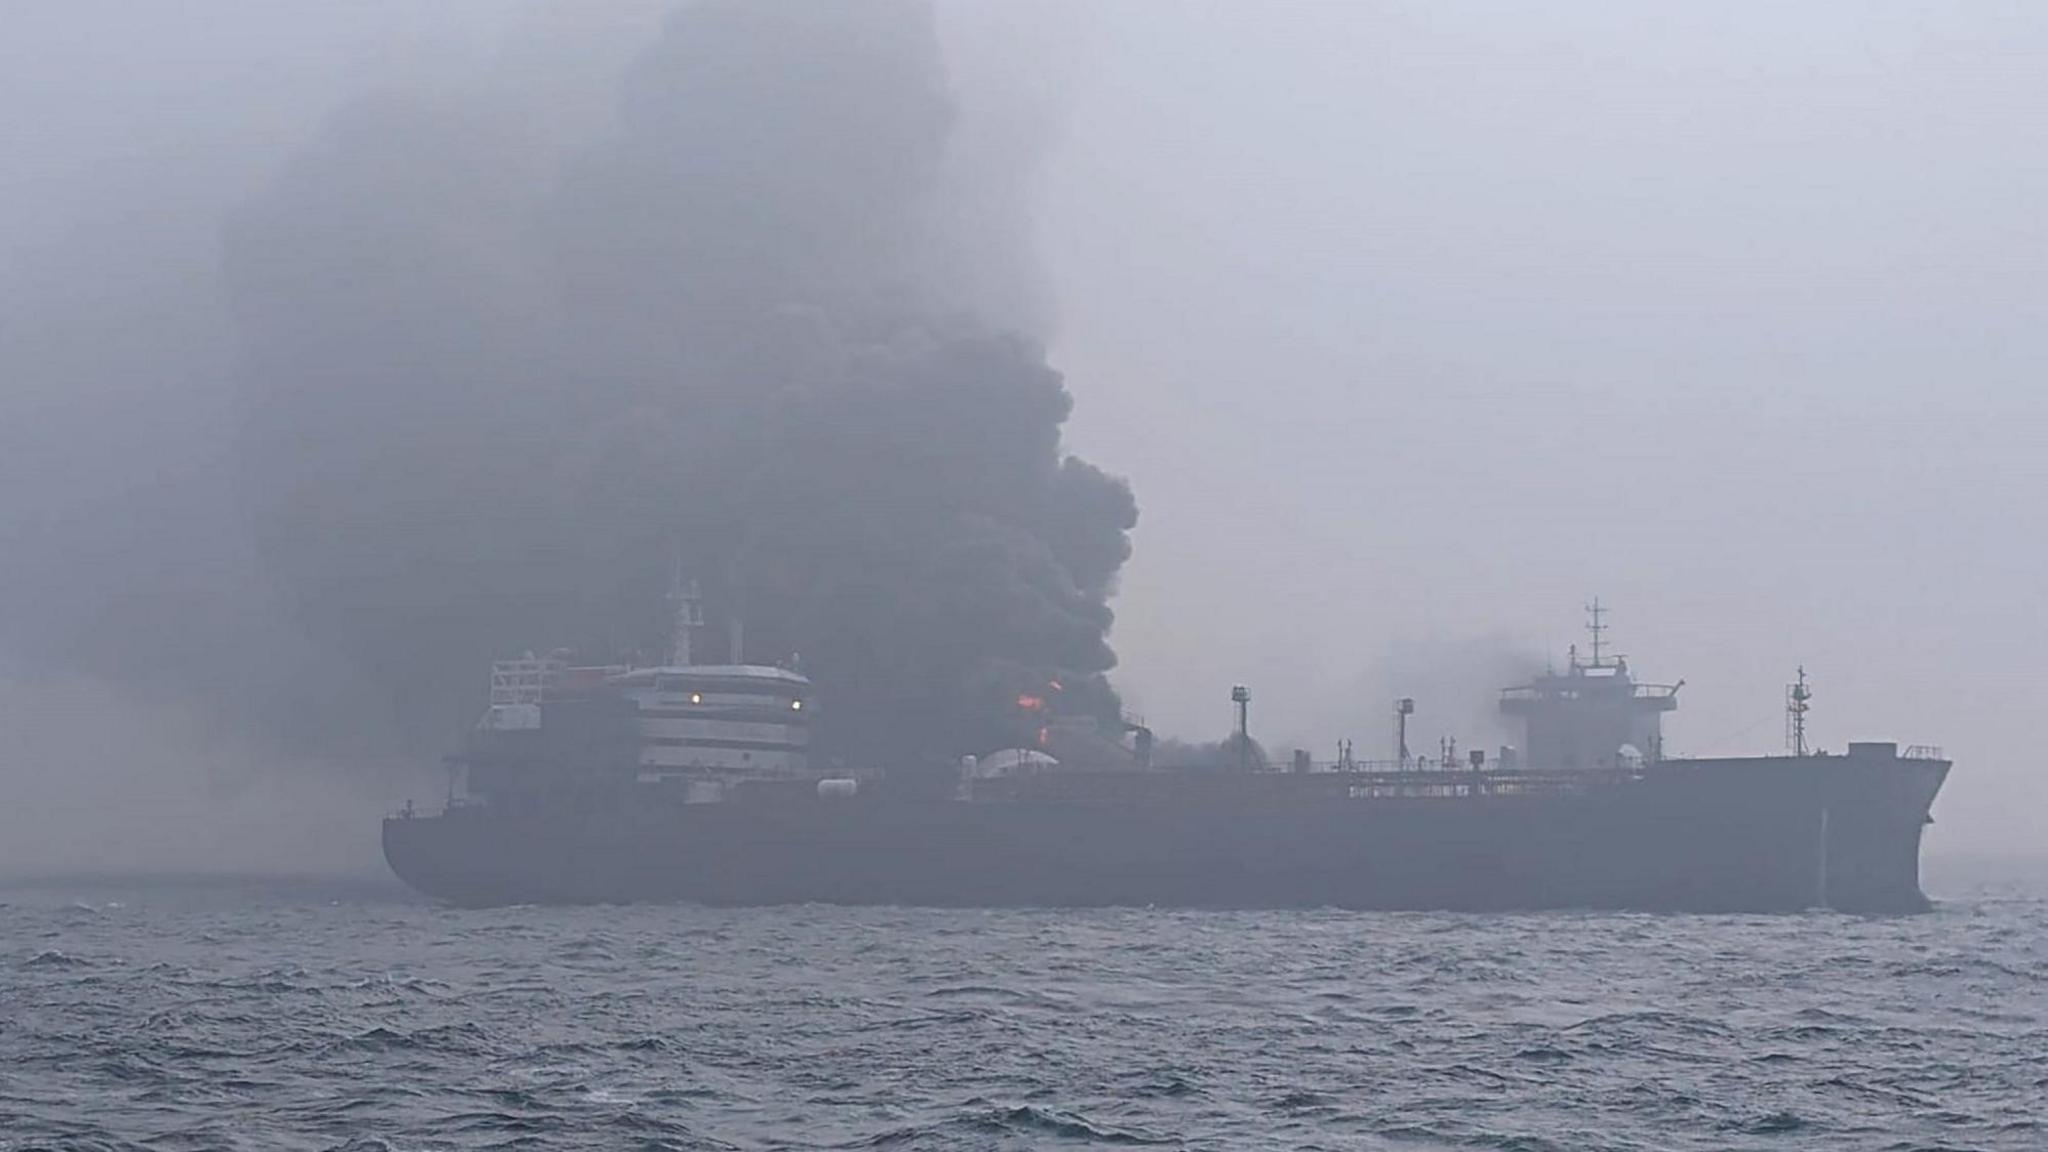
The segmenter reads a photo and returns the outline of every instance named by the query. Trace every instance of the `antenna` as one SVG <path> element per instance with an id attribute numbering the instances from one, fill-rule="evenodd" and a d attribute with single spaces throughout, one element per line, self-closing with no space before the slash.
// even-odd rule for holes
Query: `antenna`
<path id="1" fill-rule="evenodd" d="M 1604 635 L 1608 627 L 1605 621 L 1605 607 L 1597 596 L 1585 607 L 1589 615 L 1588 630 L 1590 634 L 1592 657 L 1590 667 L 1596 668 L 1603 667 Z"/>
<path id="2" fill-rule="evenodd" d="M 1809 755 L 1806 732 L 1806 715 L 1810 708 L 1811 693 L 1802 664 L 1798 669 L 1796 682 L 1786 688 L 1786 738 L 1788 750 L 1793 757 L 1804 757 Z"/>
<path id="3" fill-rule="evenodd" d="M 692 630 L 703 626 L 700 590 L 696 581 L 685 579 L 681 547 L 678 546 L 674 560 L 669 598 L 672 615 L 669 659 L 672 666 L 689 666 L 692 662 Z"/>

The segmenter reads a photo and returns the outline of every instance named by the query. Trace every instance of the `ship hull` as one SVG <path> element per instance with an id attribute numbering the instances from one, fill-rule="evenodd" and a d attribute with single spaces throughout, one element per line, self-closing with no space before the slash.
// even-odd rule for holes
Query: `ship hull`
<path id="1" fill-rule="evenodd" d="M 996 801 L 880 793 L 625 809 L 577 816 L 504 813 L 480 807 L 386 821 L 383 850 L 396 875 L 420 892 L 459 905 L 684 901 L 723 905 L 822 903 L 951 906 L 1142 906 L 1495 911 L 1558 908 L 1710 912 L 1785 912 L 1820 907 L 1875 914 L 1925 909 L 1919 882 L 1920 835 L 1949 765 L 1943 761 L 1848 756 L 1668 762 L 1625 779 L 1570 791 L 1518 793 L 1494 784 L 1410 796 L 1289 786 L 1285 776 L 1214 781 L 1121 796 L 1025 792 Z"/>

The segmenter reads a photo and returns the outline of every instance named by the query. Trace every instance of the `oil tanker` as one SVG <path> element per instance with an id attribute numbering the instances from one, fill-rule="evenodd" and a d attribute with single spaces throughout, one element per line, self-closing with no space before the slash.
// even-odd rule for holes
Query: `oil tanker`
<path id="1" fill-rule="evenodd" d="M 1500 708 L 1523 728 L 1519 747 L 1412 757 L 1406 746 L 1407 699 L 1393 713 L 1401 735 L 1391 759 L 1314 762 L 1304 751 L 1270 767 L 1251 756 L 1241 688 L 1235 767 L 1155 765 L 1149 731 L 1133 722 L 1103 736 L 1086 765 L 1037 745 L 964 758 L 944 769 L 820 773 L 810 766 L 811 682 L 795 668 L 743 662 L 736 638 L 727 663 L 693 662 L 690 636 L 702 623 L 694 591 L 677 592 L 671 653 L 660 667 L 577 666 L 563 653 L 494 663 L 489 705 L 456 757 L 447 805 L 433 814 L 407 807 L 383 822 L 383 851 L 392 871 L 415 890 L 456 905 L 685 901 L 732 906 L 810 902 L 947 906 L 1141 906 L 1489 911 L 1564 908 L 1708 912 L 1913 912 L 1928 906 L 1918 881 L 1921 835 L 1951 764 L 1936 748 L 1861 741 L 1833 755 L 1807 747 L 1805 677 L 1787 691 L 1787 754 L 1713 759 L 1666 757 L 1660 728 L 1683 686 L 1642 683 L 1604 648 L 1597 610 L 1590 655 L 1501 693 Z"/>

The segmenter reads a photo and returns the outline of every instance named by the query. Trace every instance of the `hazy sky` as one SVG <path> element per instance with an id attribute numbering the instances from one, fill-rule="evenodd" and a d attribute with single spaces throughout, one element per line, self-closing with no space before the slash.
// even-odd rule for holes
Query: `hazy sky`
<path id="1" fill-rule="evenodd" d="M 2048 824 L 2033 694 L 2048 635 L 2041 599 L 2048 359 L 2048 9 L 2036 4 L 1484 4 L 1098 5 L 1074 46 L 1065 136 L 1043 175 L 1041 229 L 1062 318 L 1056 356 L 1074 379 L 1078 447 L 1132 477 L 1143 510 L 1116 630 L 1127 692 L 1162 726 L 1220 730 L 1232 681 L 1248 682 L 1264 733 L 1384 747 L 1389 698 L 1415 681 L 1453 693 L 1464 715 L 1485 695 L 1442 669 L 1488 648 L 1554 654 L 1582 636 L 1580 604 L 1598 593 L 1641 675 L 1688 682 L 1666 736 L 1673 752 L 1767 752 L 1782 746 L 1782 688 L 1803 661 L 1817 688 L 1813 727 L 1824 746 L 1869 737 L 1941 744 L 1958 760 L 1931 845 L 2039 847 Z M 1447 707 L 1419 690 L 1424 733 Z"/>
<path id="2" fill-rule="evenodd" d="M 945 6 L 942 21 L 969 123 L 1036 157 L 1027 197 L 1043 262 L 1052 355 L 1074 391 L 1073 447 L 1133 482 L 1142 514 L 1117 605 L 1118 685 L 1159 730 L 1214 737 L 1229 723 L 1228 686 L 1251 685 L 1255 731 L 1276 745 L 1384 747 L 1391 697 L 1420 696 L 1419 744 L 1480 729 L 1496 683 L 1581 639 L 1582 601 L 1600 594 L 1641 675 L 1688 682 L 1666 736 L 1672 753 L 1774 751 L 1782 743 L 1782 687 L 1803 661 L 1817 689 L 1813 728 L 1824 746 L 1862 737 L 1943 744 L 1958 761 L 1930 843 L 1937 848 L 2039 848 L 2048 788 L 2033 760 L 2035 668 L 2048 645 L 2041 607 L 2048 322 L 2048 9 L 2033 3 L 1592 4 L 1157 4 Z M 661 4 L 216 5 L 202 22 L 155 5 L 0 2 L 0 278 L 11 291 L 51 281 L 50 266 L 102 268 L 81 316 L 152 280 L 190 278 L 194 312 L 208 311 L 219 226 L 343 100 L 391 77 L 512 76 L 547 114 L 594 115 L 608 78 L 658 21 Z M 85 431 L 32 424 L 34 383 L 8 379 L 6 451 L 61 470 Z M 218 418 L 198 385 L 186 419 Z"/>

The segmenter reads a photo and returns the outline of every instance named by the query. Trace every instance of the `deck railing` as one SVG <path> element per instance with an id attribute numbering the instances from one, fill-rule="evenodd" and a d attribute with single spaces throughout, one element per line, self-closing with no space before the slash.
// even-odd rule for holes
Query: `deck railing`
<path id="1" fill-rule="evenodd" d="M 1344 799 L 1552 794 L 1577 792 L 1645 779 L 1649 772 L 1641 769 L 1548 771 L 1415 769 L 1308 772 L 1255 772 L 1150 770 L 1091 772 L 1049 772 L 1037 775 L 981 779 L 966 783 L 965 796 L 976 801 L 1004 801 L 1024 799 L 1077 801 L 1142 800 L 1168 795 L 1183 799 L 1221 800 L 1274 795 Z"/>

